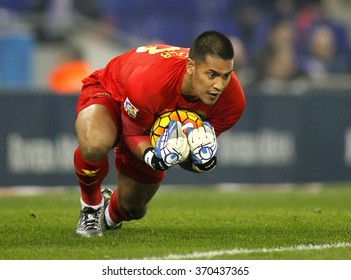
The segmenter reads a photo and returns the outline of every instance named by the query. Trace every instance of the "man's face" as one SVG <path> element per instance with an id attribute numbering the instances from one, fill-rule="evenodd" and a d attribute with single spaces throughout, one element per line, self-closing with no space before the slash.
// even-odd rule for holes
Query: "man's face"
<path id="1" fill-rule="evenodd" d="M 233 68 L 233 60 L 223 60 L 217 57 L 208 55 L 205 61 L 201 63 L 197 63 L 189 58 L 188 65 L 188 71 L 190 71 L 192 84 L 192 95 L 196 97 L 202 101 L 205 105 L 210 106 L 214 104 L 218 99 L 220 95 L 224 90 L 228 84 L 230 80 L 230 76 Z"/>

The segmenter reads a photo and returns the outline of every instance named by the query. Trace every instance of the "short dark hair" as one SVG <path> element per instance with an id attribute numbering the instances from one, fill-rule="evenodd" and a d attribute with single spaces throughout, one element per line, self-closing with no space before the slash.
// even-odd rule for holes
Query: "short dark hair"
<path id="1" fill-rule="evenodd" d="M 196 37 L 191 46 L 189 53 L 189 58 L 193 59 L 193 60 L 202 62 L 205 61 L 207 55 L 215 56 L 220 58 L 224 60 L 230 60 L 234 58 L 234 51 L 233 46 L 230 40 L 227 36 L 220 32 L 212 30 L 209 30 L 202 33 Z"/>

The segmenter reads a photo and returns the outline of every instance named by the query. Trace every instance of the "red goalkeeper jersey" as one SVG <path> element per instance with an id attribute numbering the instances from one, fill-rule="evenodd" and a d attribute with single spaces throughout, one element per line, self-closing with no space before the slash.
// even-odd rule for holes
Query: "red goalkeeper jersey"
<path id="1" fill-rule="evenodd" d="M 149 130 L 156 116 L 166 111 L 178 109 L 187 109 L 198 113 L 204 120 L 208 120 L 214 127 L 217 136 L 232 127 L 239 119 L 244 111 L 245 103 L 244 94 L 236 75 L 232 72 L 230 82 L 215 104 L 211 106 L 206 106 L 200 101 L 192 103 L 188 103 L 181 94 L 181 87 L 186 68 L 186 61 L 189 49 L 165 45 L 150 45 L 134 49 L 114 58 L 102 69 L 96 71 L 82 82 L 85 84 L 99 82 L 113 97 L 120 104 L 124 138 L 131 151 L 140 142 L 149 140 Z"/>

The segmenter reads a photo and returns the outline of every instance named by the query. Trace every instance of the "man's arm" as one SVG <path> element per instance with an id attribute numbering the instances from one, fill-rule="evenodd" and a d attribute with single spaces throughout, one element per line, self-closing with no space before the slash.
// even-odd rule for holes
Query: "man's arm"
<path id="1" fill-rule="evenodd" d="M 150 141 L 145 141 L 147 142 L 141 142 L 136 145 L 133 151 L 133 153 L 139 160 L 144 161 L 144 155 L 145 151 L 149 148 L 152 148 Z"/>

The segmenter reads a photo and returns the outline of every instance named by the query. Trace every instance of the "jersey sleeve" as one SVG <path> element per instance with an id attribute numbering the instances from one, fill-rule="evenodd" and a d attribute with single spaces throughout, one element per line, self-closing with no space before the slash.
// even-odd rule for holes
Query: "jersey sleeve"
<path id="1" fill-rule="evenodd" d="M 152 67 L 148 67 L 148 69 L 138 69 L 130 76 L 125 85 L 125 99 L 123 103 L 122 114 L 123 131 L 126 143 L 130 150 L 133 151 L 136 145 L 141 142 L 150 141 L 149 130 L 154 120 L 156 111 L 163 106 L 164 100 L 160 94 L 160 83 L 156 81 L 157 79 L 156 75 L 149 74 L 153 71 Z"/>

